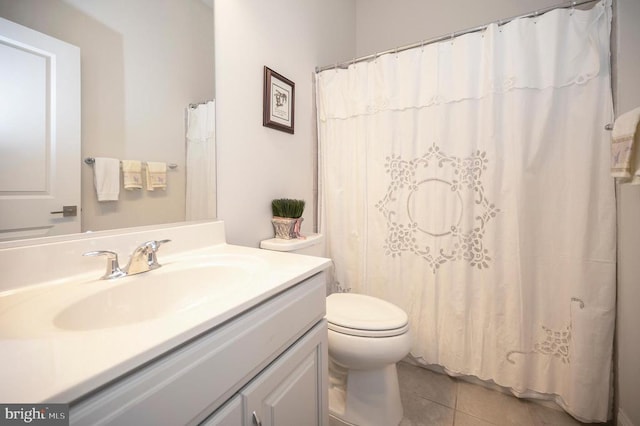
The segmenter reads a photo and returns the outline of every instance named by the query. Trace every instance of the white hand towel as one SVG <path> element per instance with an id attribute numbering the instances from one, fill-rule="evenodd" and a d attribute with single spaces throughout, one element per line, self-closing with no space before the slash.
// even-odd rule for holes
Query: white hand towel
<path id="1" fill-rule="evenodd" d="M 611 173 L 613 177 L 624 178 L 629 178 L 634 174 L 640 172 L 633 163 L 634 157 L 638 157 L 634 150 L 638 150 L 634 145 L 635 136 L 637 127 L 640 120 L 640 107 L 625 113 L 618 117 L 615 121 L 612 133 L 611 154 Z"/>
<path id="2" fill-rule="evenodd" d="M 166 163 L 162 162 L 147 162 L 146 173 L 146 188 L 148 191 L 152 191 L 156 188 L 165 190 L 167 185 L 166 168 L 167 168 Z"/>
<path id="3" fill-rule="evenodd" d="M 117 201 L 118 199 L 120 187 L 120 162 L 118 159 L 97 157 L 96 156 L 94 166 L 94 183 L 96 190 L 98 201 Z"/>
<path id="4" fill-rule="evenodd" d="M 142 189 L 142 165 L 141 161 L 133 160 L 122 160 L 123 181 L 125 189 L 130 190 L 138 189 Z"/>

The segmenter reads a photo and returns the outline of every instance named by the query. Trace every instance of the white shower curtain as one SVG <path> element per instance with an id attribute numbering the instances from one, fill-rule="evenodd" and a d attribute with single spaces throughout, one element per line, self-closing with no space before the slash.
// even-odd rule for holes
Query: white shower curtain
<path id="1" fill-rule="evenodd" d="M 555 10 L 537 18 L 520 19 L 473 34 L 352 65 L 347 69 L 333 69 L 317 74 L 320 155 L 321 231 L 326 235 L 329 254 L 335 262 L 337 289 L 376 295 L 399 305 L 408 312 L 413 335 L 411 354 L 425 364 L 440 364 L 453 374 L 472 375 L 510 388 L 516 395 L 552 399 L 582 421 L 606 421 L 609 405 L 615 296 L 615 206 L 613 181 L 608 175 L 608 135 L 603 126 L 612 121 L 609 51 L 611 4 L 606 0 L 587 11 Z"/>
<path id="2" fill-rule="evenodd" d="M 186 191 L 186 220 L 212 219 L 216 217 L 216 180 L 215 137 L 215 101 L 210 101 L 187 109 L 187 141 L 186 156 L 187 160 Z"/>

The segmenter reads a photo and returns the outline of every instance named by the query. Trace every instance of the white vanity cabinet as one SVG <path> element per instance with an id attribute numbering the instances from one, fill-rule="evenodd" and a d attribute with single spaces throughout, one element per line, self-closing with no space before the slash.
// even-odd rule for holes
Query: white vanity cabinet
<path id="1" fill-rule="evenodd" d="M 200 425 L 204 426 L 220 426 L 243 425 L 243 418 L 242 395 L 236 395 L 222 407 L 217 410 L 206 420 Z"/>
<path id="2" fill-rule="evenodd" d="M 328 425 L 327 378 L 327 336 L 325 315 L 325 276 L 321 272 L 262 302 L 228 321 L 189 341 L 97 390 L 70 404 L 70 425 L 190 425 L 194 424 L 230 426 L 242 425 L 261 426 Z"/>
<path id="3" fill-rule="evenodd" d="M 323 390 L 323 363 L 326 357 L 323 353 L 326 349 L 326 322 L 323 320 L 293 346 L 261 373 L 235 396 L 203 423 L 202 426 L 227 426 L 236 425 L 255 426 L 296 425 L 325 425 L 326 411 L 323 410 L 324 394 L 320 394 Z"/>

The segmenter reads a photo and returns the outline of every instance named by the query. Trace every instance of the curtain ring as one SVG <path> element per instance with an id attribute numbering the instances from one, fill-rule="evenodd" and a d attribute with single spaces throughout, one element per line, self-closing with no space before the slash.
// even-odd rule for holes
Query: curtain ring
<path id="1" fill-rule="evenodd" d="M 421 43 L 421 52 L 425 52 L 424 51 L 425 40 L 422 40 Z"/>
<path id="2" fill-rule="evenodd" d="M 450 39 L 452 45 L 454 42 L 454 40 L 455 32 L 453 33 L 451 33 L 451 36 Z"/>
<path id="3" fill-rule="evenodd" d="M 397 60 L 398 57 L 398 47 L 396 47 L 395 50 L 395 56 Z"/>
<path id="4" fill-rule="evenodd" d="M 575 10 L 576 2 L 577 1 L 573 1 L 571 5 L 570 17 L 571 16 L 573 16 Z"/>
<path id="5" fill-rule="evenodd" d="M 337 69 L 338 65 L 336 62 L 334 66 L 334 70 L 337 74 Z"/>

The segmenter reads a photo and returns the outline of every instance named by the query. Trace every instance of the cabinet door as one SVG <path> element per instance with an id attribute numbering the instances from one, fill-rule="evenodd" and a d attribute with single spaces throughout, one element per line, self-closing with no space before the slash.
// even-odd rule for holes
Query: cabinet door
<path id="1" fill-rule="evenodd" d="M 248 385 L 241 393 L 244 403 L 245 426 L 325 425 L 328 421 L 327 390 L 327 331 L 326 320 L 319 323 Z"/>
<path id="2" fill-rule="evenodd" d="M 242 423 L 242 401 L 241 396 L 238 395 L 228 402 L 222 407 L 217 410 L 200 425 L 202 426 L 240 426 Z"/>

